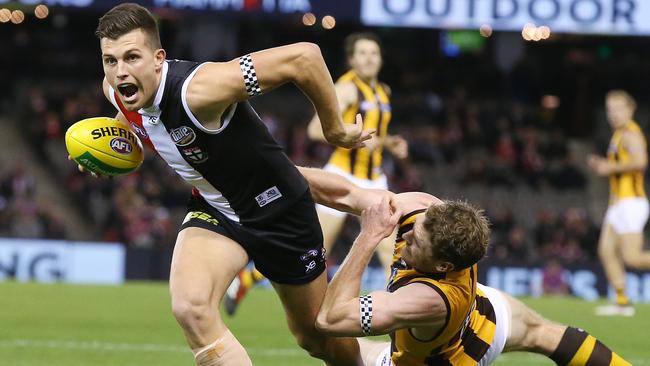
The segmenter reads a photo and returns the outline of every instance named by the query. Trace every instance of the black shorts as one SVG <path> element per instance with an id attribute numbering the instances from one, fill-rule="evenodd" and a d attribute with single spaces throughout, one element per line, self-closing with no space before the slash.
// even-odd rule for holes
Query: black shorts
<path id="1" fill-rule="evenodd" d="M 203 228 L 223 235 L 233 240 L 242 246 L 246 251 L 258 270 L 270 280 L 282 284 L 302 284 L 309 283 L 320 275 L 325 269 L 325 250 L 323 246 L 323 237 L 312 197 L 309 190 L 284 212 L 266 221 L 262 224 L 240 224 L 229 219 L 216 209 L 209 205 L 202 197 L 192 196 L 188 204 L 188 214 L 181 228 L 194 227 Z"/>

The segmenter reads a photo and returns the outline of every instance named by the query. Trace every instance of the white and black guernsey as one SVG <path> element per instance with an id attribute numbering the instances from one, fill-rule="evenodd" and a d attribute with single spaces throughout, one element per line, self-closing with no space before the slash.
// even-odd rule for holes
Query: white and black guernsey
<path id="1" fill-rule="evenodd" d="M 161 80 L 153 105 L 135 112 L 127 112 L 112 87 L 110 91 L 111 101 L 129 121 L 135 133 L 161 156 L 182 178 L 195 187 L 194 194 L 199 194 L 211 205 L 231 220 L 245 224 L 261 223 L 280 214 L 305 193 L 309 187 L 306 181 L 269 133 L 266 127 L 248 102 L 235 103 L 224 113 L 220 129 L 208 130 L 197 120 L 188 107 L 185 94 L 190 81 L 202 64 L 187 61 L 167 60 L 163 66 Z"/>

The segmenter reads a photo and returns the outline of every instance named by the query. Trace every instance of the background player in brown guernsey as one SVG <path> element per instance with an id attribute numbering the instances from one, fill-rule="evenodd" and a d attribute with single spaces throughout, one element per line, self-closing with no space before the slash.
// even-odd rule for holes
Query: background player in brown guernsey
<path id="1" fill-rule="evenodd" d="M 599 256 L 609 282 L 616 292 L 616 304 L 596 307 L 596 315 L 617 315 L 630 316 L 634 315 L 634 309 L 625 293 L 625 266 L 637 269 L 650 269 L 650 252 L 643 250 L 644 237 L 643 232 L 649 213 L 649 206 L 644 187 L 644 176 L 648 160 L 646 139 L 640 127 L 633 119 L 637 103 L 627 92 L 620 90 L 612 90 L 606 94 L 605 103 L 608 121 L 613 131 L 606 158 L 590 154 L 588 164 L 595 173 L 609 178 L 610 191 L 609 196 L 609 204 L 603 222 L 598 247 Z"/>

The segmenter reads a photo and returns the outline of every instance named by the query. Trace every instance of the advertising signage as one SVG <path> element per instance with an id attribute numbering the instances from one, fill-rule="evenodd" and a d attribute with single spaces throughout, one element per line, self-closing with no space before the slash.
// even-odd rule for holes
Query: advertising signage
<path id="1" fill-rule="evenodd" d="M 497 30 L 521 31 L 526 23 L 549 26 L 553 32 L 625 35 L 650 35 L 650 1 L 646 0 L 361 0 L 361 21 L 366 25 L 379 26 L 417 27 L 451 29 L 476 29 L 483 25 L 488 25 Z"/>
<path id="2" fill-rule="evenodd" d="M 145 0 L 136 2 L 151 9 L 159 8 L 184 10 L 220 12 L 242 14 L 255 14 L 275 16 L 293 15 L 297 14 L 301 15 L 307 12 L 312 12 L 319 16 L 330 15 L 343 19 L 358 21 L 359 15 L 359 3 L 346 0 Z M 42 4 L 55 7 L 61 7 L 80 10 L 85 9 L 91 9 L 104 11 L 124 1 L 98 0 L 24 0 L 16 1 L 0 0 L 0 6 L 4 4 L 17 4 L 31 6 Z"/>

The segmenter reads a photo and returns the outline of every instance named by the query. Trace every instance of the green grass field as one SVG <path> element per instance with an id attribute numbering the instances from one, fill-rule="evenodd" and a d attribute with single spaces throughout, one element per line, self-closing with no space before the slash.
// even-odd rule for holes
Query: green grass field
<path id="1" fill-rule="evenodd" d="M 0 284 L 0 366 L 25 366 L 46 365 L 50 366 L 105 365 L 133 366 L 152 365 L 193 365 L 191 354 L 186 347 L 180 329 L 171 315 L 166 283 L 132 283 L 119 287 L 24 284 L 8 282 Z M 318 361 L 311 359 L 295 345 L 286 325 L 280 304 L 272 290 L 256 289 L 248 297 L 235 318 L 227 319 L 227 323 L 249 352 L 255 365 L 322 365 Z M 630 318 L 598 318 L 591 315 L 596 304 L 568 298 L 525 299 L 524 301 L 547 317 L 587 329 L 635 365 L 650 365 L 650 305 L 637 306 L 637 316 Z M 508 354 L 501 357 L 497 365 L 554 365 L 540 356 L 526 354 Z"/>

